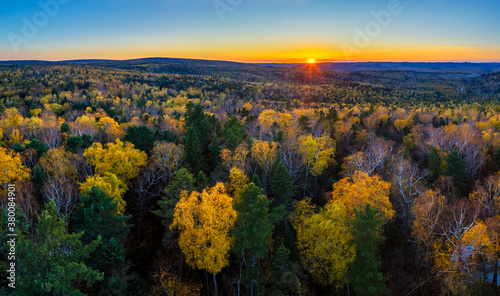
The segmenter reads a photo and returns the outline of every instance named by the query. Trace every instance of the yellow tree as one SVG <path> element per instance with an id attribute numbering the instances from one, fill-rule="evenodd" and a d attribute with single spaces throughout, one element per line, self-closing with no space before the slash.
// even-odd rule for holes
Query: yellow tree
<path id="1" fill-rule="evenodd" d="M 0 185 L 4 188 L 6 188 L 7 184 L 25 179 L 29 179 L 29 169 L 22 165 L 21 159 L 19 154 L 5 148 L 0 147 L 0 166 L 1 170 L 0 177 Z"/>
<path id="2" fill-rule="evenodd" d="M 269 134 L 270 129 L 274 122 L 277 122 L 279 119 L 279 115 L 276 111 L 272 110 L 264 110 L 259 114 L 258 119 L 259 123 L 261 127 L 261 133 L 268 134 Z"/>
<path id="3" fill-rule="evenodd" d="M 137 171 L 139 167 L 146 165 L 147 161 L 147 154 L 144 152 L 134 148 L 134 144 L 127 142 L 124 143 L 117 139 L 115 143 L 107 143 L 105 148 L 99 143 L 95 143 L 84 151 L 83 156 L 87 159 L 87 163 L 91 163 L 94 167 L 97 174 L 103 175 L 107 172 L 114 174 L 125 183 L 137 175 Z"/>
<path id="4" fill-rule="evenodd" d="M 298 137 L 299 152 L 302 158 L 302 161 L 305 167 L 305 177 L 304 194 L 307 187 L 308 177 L 310 173 L 314 176 L 319 176 L 329 165 L 334 163 L 335 146 L 333 140 L 327 136 L 317 138 L 310 135 Z"/>
<path id="5" fill-rule="evenodd" d="M 389 201 L 390 183 L 384 181 L 377 175 L 371 177 L 364 173 L 357 170 L 352 177 L 347 177 L 337 182 L 333 185 L 332 197 L 332 201 L 341 201 L 346 207 L 349 218 L 355 216 L 355 210 L 362 210 L 368 202 L 373 208 L 379 209 L 383 213 L 386 220 L 390 219 L 395 215 L 391 202 Z"/>
<path id="6" fill-rule="evenodd" d="M 121 129 L 119 124 L 112 118 L 106 116 L 101 118 L 97 124 L 97 128 L 98 128 L 100 132 L 100 139 L 106 142 L 113 142 L 119 138 L 123 137 L 124 133 L 125 132 Z"/>
<path id="7" fill-rule="evenodd" d="M 180 167 L 184 159 L 184 147 L 182 144 L 168 143 L 164 141 L 156 142 L 151 152 L 151 162 L 161 168 L 165 173 L 170 181 L 172 176 Z"/>
<path id="8" fill-rule="evenodd" d="M 351 242 L 353 237 L 348 226 L 348 218 L 345 205 L 339 201 L 330 202 L 316 213 L 315 208 L 311 203 L 309 198 L 306 198 L 295 204 L 295 210 L 290 216 L 292 224 L 297 232 L 297 247 L 300 252 L 302 265 L 307 269 L 318 282 L 326 286 L 334 284 L 339 287 L 347 281 L 347 276 L 348 266 L 355 260 L 355 248 Z"/>
<path id="9" fill-rule="evenodd" d="M 97 133 L 97 126 L 94 118 L 86 115 L 82 115 L 84 116 L 79 117 L 73 122 L 69 123 L 71 131 L 74 135 L 79 136 L 86 134 L 93 136 Z"/>
<path id="10" fill-rule="evenodd" d="M 118 179 L 116 175 L 112 173 L 105 172 L 103 175 L 88 176 L 84 183 L 80 183 L 80 193 L 85 194 L 89 191 L 95 186 L 99 187 L 104 193 L 113 198 L 113 200 L 116 204 L 116 213 L 122 216 L 125 210 L 126 203 L 124 199 L 123 201 L 123 196 L 127 189 L 126 185 L 124 184 L 122 180 Z"/>
<path id="11" fill-rule="evenodd" d="M 229 171 L 234 167 L 235 167 L 243 171 L 246 171 L 247 165 L 247 159 L 248 151 L 246 143 L 243 143 L 235 149 L 234 153 L 230 151 L 232 150 L 227 149 L 223 149 L 220 154 L 223 164 L 227 167 Z"/>
<path id="12" fill-rule="evenodd" d="M 18 129 L 14 129 L 11 134 L 9 138 L 8 144 L 12 146 L 12 145 L 16 143 L 20 143 L 23 139 L 23 138 L 20 134 Z"/>
<path id="13" fill-rule="evenodd" d="M 447 288 L 455 295 L 464 295 L 468 285 L 475 282 L 481 281 L 483 278 L 482 266 L 485 259 L 493 259 L 493 252 L 494 248 L 489 238 L 486 226 L 482 220 L 478 219 L 471 203 L 465 199 L 461 199 L 450 206 L 449 217 L 443 217 L 442 235 L 440 239 L 435 242 L 433 246 L 434 266 L 436 270 L 436 274 L 442 274 Z"/>
<path id="14" fill-rule="evenodd" d="M 483 182 L 476 182 L 476 189 L 469 195 L 469 200 L 478 202 L 485 213 L 484 214 L 488 216 L 492 216 L 500 213 L 500 172 L 489 176 L 485 178 Z"/>
<path id="15" fill-rule="evenodd" d="M 310 135 L 305 136 L 298 137 L 299 151 L 303 158 L 303 162 L 306 167 L 307 171 L 315 176 L 320 175 L 330 164 L 334 163 L 335 146 L 333 140 L 329 137 L 326 136 L 317 138 Z"/>
<path id="16" fill-rule="evenodd" d="M 249 183 L 249 180 L 245 173 L 239 169 L 235 167 L 231 169 L 229 178 L 230 180 L 226 190 L 233 198 L 236 202 L 239 198 L 239 194 L 242 189 Z"/>
<path id="17" fill-rule="evenodd" d="M 266 178 L 267 178 L 273 166 L 276 161 L 277 157 L 278 144 L 275 142 L 270 143 L 265 141 L 254 140 L 251 149 L 253 159 L 254 158 L 264 171 Z"/>
<path id="18" fill-rule="evenodd" d="M 492 282 L 493 286 L 497 287 L 498 281 L 498 265 L 500 254 L 500 215 L 496 215 L 486 219 L 486 223 L 488 234 L 490 240 L 492 245 L 491 250 L 493 254 L 492 259 L 493 273 Z"/>
<path id="19" fill-rule="evenodd" d="M 428 253 L 435 240 L 437 233 L 440 232 L 440 222 L 446 202 L 445 198 L 439 191 L 433 190 L 427 190 L 415 199 L 413 209 L 414 218 L 412 234 L 418 243 L 426 249 L 425 257 L 429 255 Z"/>
<path id="20" fill-rule="evenodd" d="M 222 268 L 229 264 L 229 252 L 233 243 L 233 238 L 229 235 L 234 226 L 236 218 L 236 212 L 233 208 L 233 200 L 225 191 L 223 183 L 218 183 L 213 187 L 206 189 L 201 193 L 195 191 L 190 194 L 186 191 L 181 192 L 181 198 L 176 205 L 172 224 L 169 229 L 176 229 L 180 230 L 179 245 L 185 256 L 187 263 L 191 266 L 199 269 L 203 269 L 213 274 L 215 290 L 217 295 L 217 289 L 216 274 L 222 270 Z"/>
<path id="21" fill-rule="evenodd" d="M 61 147 L 60 148 L 50 149 L 39 161 L 40 166 L 44 169 L 47 178 L 43 190 L 45 196 L 47 200 L 54 200 L 59 214 L 66 215 L 66 219 L 69 220 L 70 215 L 78 198 L 78 191 L 76 184 L 78 176 L 75 164 L 75 156 Z"/>

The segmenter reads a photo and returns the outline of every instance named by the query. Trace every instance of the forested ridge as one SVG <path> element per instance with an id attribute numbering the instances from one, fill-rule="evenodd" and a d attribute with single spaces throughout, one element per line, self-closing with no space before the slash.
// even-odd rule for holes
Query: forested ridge
<path id="1" fill-rule="evenodd" d="M 214 62 L 137 60 L 133 62 L 108 61 L 75 63 L 0 65 L 0 194 L 3 212 L 0 221 L 1 244 L 0 295 L 496 295 L 500 244 L 500 133 L 499 72 L 469 78 L 411 71 L 366 71 L 345 73 L 326 71 L 314 66 L 276 67 Z M 16 290 L 7 287 L 8 247 L 5 243 L 8 219 L 8 184 L 15 184 L 16 208 Z"/>

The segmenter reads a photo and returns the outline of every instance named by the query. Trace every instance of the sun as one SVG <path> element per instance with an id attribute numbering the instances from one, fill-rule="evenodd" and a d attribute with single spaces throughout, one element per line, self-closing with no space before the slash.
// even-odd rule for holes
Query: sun
<path id="1" fill-rule="evenodd" d="M 314 64 L 315 62 L 315 60 L 313 59 L 309 59 L 309 61 L 307 61 L 311 64 Z"/>

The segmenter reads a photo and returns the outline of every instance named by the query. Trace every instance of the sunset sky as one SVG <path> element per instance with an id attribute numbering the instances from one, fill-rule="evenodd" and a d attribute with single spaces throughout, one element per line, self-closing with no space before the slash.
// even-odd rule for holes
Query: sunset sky
<path id="1" fill-rule="evenodd" d="M 306 62 L 310 59 L 321 61 L 500 61 L 500 2 L 491 0 L 476 1 L 460 0 L 401 0 L 399 4 L 383 0 L 167 0 L 41 0 L 41 3 L 51 3 L 48 15 L 37 1 L 0 1 L 0 60 L 23 60 L 30 59 L 53 60 L 82 59 L 126 59 L 146 57 L 169 57 L 258 62 Z"/>

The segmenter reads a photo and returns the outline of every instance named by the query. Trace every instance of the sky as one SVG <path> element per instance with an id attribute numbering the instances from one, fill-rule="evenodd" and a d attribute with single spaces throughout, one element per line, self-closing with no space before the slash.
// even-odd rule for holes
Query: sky
<path id="1" fill-rule="evenodd" d="M 237 61 L 242 62 L 305 62 L 314 58 L 317 62 L 336 61 L 445 61 L 500 62 L 500 1 L 496 0 L 321 0 L 60 0 L 14 1 L 0 0 L 0 60 L 128 59 L 150 57 L 166 57 Z"/>

